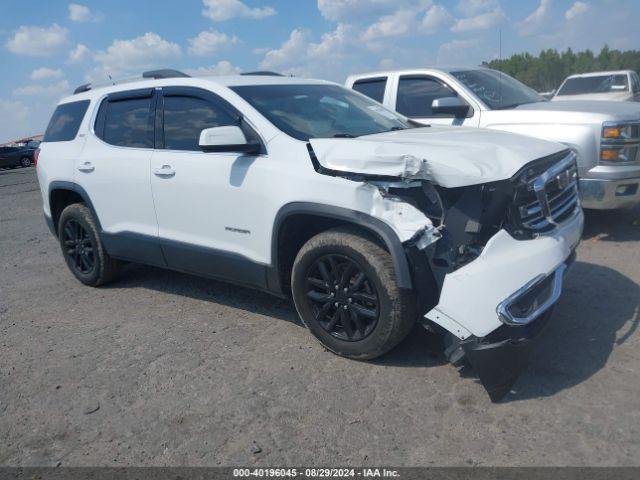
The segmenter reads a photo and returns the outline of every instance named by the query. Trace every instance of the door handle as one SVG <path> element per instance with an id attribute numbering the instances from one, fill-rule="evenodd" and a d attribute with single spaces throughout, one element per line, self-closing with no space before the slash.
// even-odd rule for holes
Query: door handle
<path id="1" fill-rule="evenodd" d="M 166 165 L 163 165 L 159 168 L 155 168 L 153 173 L 157 176 L 162 177 L 172 177 L 175 175 L 175 171 L 173 169 L 170 165 L 164 164 Z"/>
<path id="2" fill-rule="evenodd" d="M 96 169 L 95 168 L 91 163 L 92 162 L 86 162 L 76 168 L 81 172 L 85 172 L 87 173 L 92 172 Z"/>

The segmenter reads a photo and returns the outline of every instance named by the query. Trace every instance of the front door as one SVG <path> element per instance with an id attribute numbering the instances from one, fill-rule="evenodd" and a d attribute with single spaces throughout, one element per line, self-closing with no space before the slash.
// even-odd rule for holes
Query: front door
<path id="1" fill-rule="evenodd" d="M 468 116 L 464 118 L 456 118 L 452 115 L 434 114 L 432 110 L 432 103 L 435 99 L 455 97 L 466 103 L 453 89 L 437 78 L 422 74 L 416 75 L 401 75 L 398 80 L 397 94 L 395 101 L 395 110 L 404 115 L 414 120 L 424 124 L 461 125 L 479 127 L 479 111 L 470 107 Z"/>
<path id="2" fill-rule="evenodd" d="M 261 201 L 242 188 L 247 176 L 255 175 L 255 162 L 266 158 L 236 153 L 205 153 L 199 147 L 199 136 L 203 129 L 220 126 L 239 125 L 240 117 L 233 108 L 213 93 L 192 87 L 170 87 L 162 89 L 162 100 L 159 105 L 164 115 L 157 121 L 156 146 L 151 162 L 151 182 L 159 227 L 159 235 L 167 263 L 171 268 L 257 286 L 264 286 L 267 259 L 260 255 L 255 246 L 260 233 L 256 231 L 256 223 L 260 217 Z"/>

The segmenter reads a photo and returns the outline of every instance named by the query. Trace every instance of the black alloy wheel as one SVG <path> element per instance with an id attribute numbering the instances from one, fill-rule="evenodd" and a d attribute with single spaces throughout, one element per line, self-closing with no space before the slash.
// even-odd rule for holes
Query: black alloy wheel
<path id="1" fill-rule="evenodd" d="M 73 219 L 69 219 L 65 224 L 63 230 L 63 242 L 65 250 L 69 263 L 78 272 L 84 275 L 89 275 L 95 268 L 96 263 L 95 252 L 95 246 L 88 231 L 78 222 Z"/>
<path id="2" fill-rule="evenodd" d="M 311 304 L 314 317 L 321 327 L 332 336 L 341 340 L 352 342 L 359 341 L 367 337 L 376 327 L 379 317 L 379 297 L 373 283 L 367 277 L 360 265 L 354 260 L 344 255 L 336 254 L 327 254 L 317 259 L 311 266 L 306 274 L 307 290 L 307 297 Z"/>

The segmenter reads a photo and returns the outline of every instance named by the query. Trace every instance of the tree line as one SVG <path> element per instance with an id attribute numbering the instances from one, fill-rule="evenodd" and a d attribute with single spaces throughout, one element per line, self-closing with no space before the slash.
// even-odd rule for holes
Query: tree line
<path id="1" fill-rule="evenodd" d="M 496 59 L 489 62 L 482 62 L 485 66 L 502 71 L 540 92 L 550 91 L 558 88 L 566 77 L 573 74 L 605 70 L 631 70 L 640 71 L 640 50 L 611 50 L 606 44 L 596 56 L 590 49 L 576 53 L 570 48 L 563 52 L 553 49 L 543 50 L 537 57 L 528 53 L 515 54 L 508 58 L 500 60 Z"/>

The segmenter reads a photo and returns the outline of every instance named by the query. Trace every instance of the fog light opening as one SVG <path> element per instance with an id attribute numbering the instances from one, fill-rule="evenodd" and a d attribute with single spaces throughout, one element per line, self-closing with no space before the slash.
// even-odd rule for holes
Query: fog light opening
<path id="1" fill-rule="evenodd" d="M 620 185 L 616 188 L 615 192 L 615 196 L 631 196 L 635 195 L 638 191 L 639 184 L 628 184 L 626 185 Z"/>

